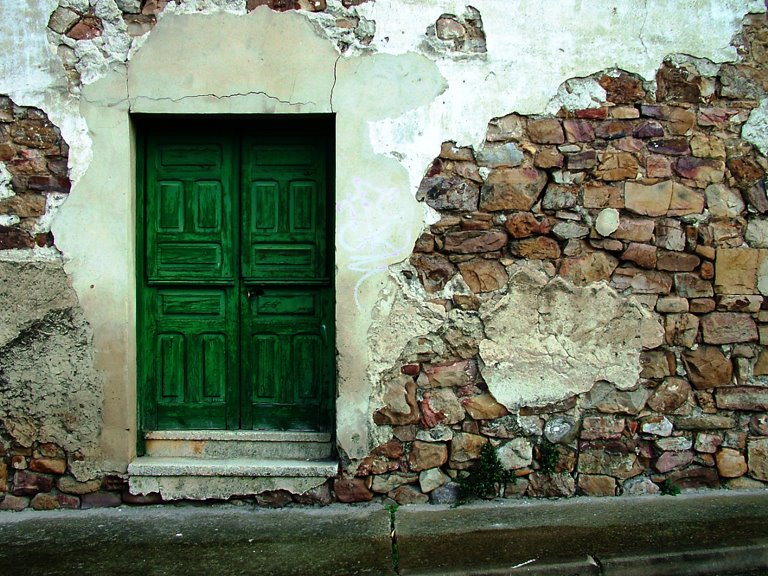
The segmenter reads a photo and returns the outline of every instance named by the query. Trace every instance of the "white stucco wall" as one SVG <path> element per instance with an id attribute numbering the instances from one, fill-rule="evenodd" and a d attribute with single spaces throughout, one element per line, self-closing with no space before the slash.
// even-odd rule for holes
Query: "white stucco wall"
<path id="1" fill-rule="evenodd" d="M 615 66 L 651 79 L 666 54 L 685 53 L 719 62 L 737 57 L 730 43 L 745 13 L 766 10 L 760 0 L 649 0 L 645 2 L 578 0 L 560 2 L 477 0 L 471 4 L 481 12 L 487 41 L 488 54 L 462 58 L 435 54 L 424 46 L 425 29 L 443 13 L 462 14 L 466 4 L 452 0 L 398 0 L 370 2 L 358 7 L 359 14 L 376 23 L 376 33 L 369 49 L 353 48 L 340 56 L 333 41 L 311 21 L 328 17 L 321 14 L 275 13 L 264 7 L 246 15 L 243 1 L 189 1 L 179 6 L 170 4 L 149 36 L 130 42 L 118 22 L 106 27 L 103 39 L 79 43 L 85 84 L 80 91 L 69 92 L 64 70 L 44 29 L 56 0 L 6 0 L 0 4 L 0 91 L 18 103 L 44 109 L 69 142 L 73 190 L 52 223 L 57 245 L 93 332 L 97 366 L 106 376 L 102 456 L 106 468 L 123 469 L 135 450 L 135 220 L 133 146 L 129 113 L 290 113 L 333 112 L 337 114 L 336 240 L 339 372 L 337 414 L 338 444 L 352 459 L 366 455 L 372 442 L 370 398 L 375 379 L 388 363 L 370 343 L 388 336 L 371 330 L 372 316 L 381 315 L 381 289 L 390 285 L 387 267 L 406 258 L 423 226 L 434 216 L 413 197 L 425 169 L 445 139 L 476 147 L 482 142 L 489 119 L 512 112 L 544 113 L 563 82 Z M 4 251 L 0 259 L 41 259 L 51 253 Z M 114 0 L 97 0 L 99 11 L 114 13 Z M 424 326 L 409 327 L 415 336 Z M 130 60 L 121 62 L 130 45 Z"/>

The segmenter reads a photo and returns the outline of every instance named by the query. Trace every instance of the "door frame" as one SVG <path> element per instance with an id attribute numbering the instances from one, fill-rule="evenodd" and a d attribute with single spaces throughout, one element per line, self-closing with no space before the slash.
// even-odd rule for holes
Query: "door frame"
<path id="1" fill-rule="evenodd" d="M 146 228 L 144 220 L 147 193 L 146 170 L 147 145 L 149 136 L 162 124 L 185 123 L 199 131 L 212 130 L 241 134 L 248 130 L 295 130 L 308 129 L 315 137 L 323 139 L 326 150 L 326 169 L 325 178 L 327 209 L 326 243 L 331 297 L 333 301 L 329 307 L 332 311 L 328 328 L 329 351 L 333 356 L 333 381 L 327 386 L 328 398 L 323 398 L 323 408 L 328 414 L 328 432 L 335 433 L 335 403 L 338 392 L 338 373 L 335 320 L 335 182 L 336 178 L 335 169 L 335 114 L 256 114 L 252 115 L 230 114 L 130 114 L 135 140 L 135 168 L 136 172 L 135 201 L 136 210 L 134 223 L 136 259 L 135 263 L 136 279 L 136 376 L 137 454 L 142 455 L 145 451 L 145 433 L 155 429 L 156 416 L 153 412 L 153 387 L 148 384 L 149 375 L 148 362 L 143 353 L 149 343 L 144 321 L 145 310 L 148 303 L 145 269 L 147 265 Z M 240 165 L 240 147 L 234 153 L 234 162 Z M 238 333 L 237 343 L 239 347 L 241 338 Z M 241 177 L 236 178 L 239 189 Z"/>

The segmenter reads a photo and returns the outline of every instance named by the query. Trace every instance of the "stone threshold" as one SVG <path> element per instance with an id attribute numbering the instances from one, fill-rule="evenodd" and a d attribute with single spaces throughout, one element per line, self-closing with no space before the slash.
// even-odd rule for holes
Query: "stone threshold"
<path id="1" fill-rule="evenodd" d="M 189 457 L 162 457 L 144 456 L 136 459 L 129 464 L 128 470 L 129 476 L 219 476 L 242 477 L 310 477 L 319 476 L 330 478 L 338 473 L 338 462 L 331 460 L 322 461 L 237 458 L 214 458 L 208 459 Z"/>
<path id="2" fill-rule="evenodd" d="M 291 431 L 228 430 L 160 430 L 147 432 L 144 437 L 149 440 L 215 441 L 272 442 L 318 442 L 323 443 L 331 441 L 331 433 L 325 432 Z"/>

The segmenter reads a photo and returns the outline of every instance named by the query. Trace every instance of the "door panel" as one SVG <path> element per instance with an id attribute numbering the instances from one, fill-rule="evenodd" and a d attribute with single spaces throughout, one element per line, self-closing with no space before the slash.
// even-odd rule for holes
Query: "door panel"
<path id="1" fill-rule="evenodd" d="M 235 279 L 234 261 L 237 255 L 234 249 L 233 203 L 235 199 L 232 193 L 232 143 L 223 138 L 213 142 L 181 145 L 171 140 L 158 139 L 150 142 L 148 148 L 146 191 L 146 211 L 147 279 L 150 284 L 185 283 L 204 284 L 232 284 Z"/>
<path id="2" fill-rule="evenodd" d="M 231 288 L 206 289 L 202 288 L 174 288 L 155 289 L 149 292 L 154 303 L 155 310 L 150 337 L 155 343 L 154 357 L 160 361 L 154 364 L 154 378 L 158 379 L 157 395 L 154 399 L 158 429 L 164 429 L 226 429 L 230 395 L 237 395 L 237 373 L 231 368 L 237 360 L 237 314 L 236 299 Z"/>
<path id="3" fill-rule="evenodd" d="M 328 216 L 325 180 L 326 150 L 317 144 L 299 142 L 277 144 L 269 140 L 252 138 L 245 141 L 243 148 L 243 188 L 249 191 L 243 205 L 243 279 L 250 283 L 275 284 L 303 282 L 318 284 L 327 284 L 330 276 L 326 253 Z"/>
<path id="4" fill-rule="evenodd" d="M 334 355 L 330 353 L 329 330 L 328 322 L 333 312 L 331 288 L 306 287 L 271 287 L 251 293 L 244 303 L 245 314 L 243 318 L 243 375 L 246 422 L 243 427 L 281 429 L 320 429 L 328 419 L 330 385 L 332 380 Z"/>
<path id="5" fill-rule="evenodd" d="M 261 134 L 256 130 L 241 138 L 238 126 L 224 122 L 225 126 L 193 131 L 155 124 L 148 132 L 143 159 L 143 217 L 140 234 L 144 261 L 139 289 L 140 371 L 142 394 L 141 416 L 144 429 L 261 429 L 328 430 L 331 422 L 335 365 L 333 319 L 332 254 L 327 247 L 333 211 L 327 183 L 327 156 L 323 138 L 287 137 L 282 130 Z"/>

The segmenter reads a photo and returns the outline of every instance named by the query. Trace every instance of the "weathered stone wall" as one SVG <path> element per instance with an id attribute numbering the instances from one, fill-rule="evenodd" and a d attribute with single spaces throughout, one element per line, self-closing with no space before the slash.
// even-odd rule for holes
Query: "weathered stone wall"
<path id="1" fill-rule="evenodd" d="M 563 2 L 553 9 L 536 2 L 520 2 L 512 22 L 502 2 L 400 1 L 389 5 L 363 0 L 15 0 L 0 7 L 0 22 L 31 28 L 2 35 L 0 91 L 13 98 L 0 100 L 0 247 L 3 277 L 17 282 L 2 300 L 20 304 L 8 310 L 0 367 L 2 438 L 0 453 L 0 508 L 113 506 L 128 498 L 120 475 L 135 451 L 133 148 L 129 113 L 337 113 L 337 202 L 339 401 L 338 444 L 344 467 L 342 478 L 310 495 L 265 494 L 259 503 L 350 501 L 389 496 L 400 502 L 453 499 L 457 481 L 476 467 L 482 445 L 495 445 L 504 466 L 520 478 L 507 495 L 621 494 L 700 486 L 762 487 L 766 473 L 768 362 L 764 335 L 766 164 L 765 14 L 750 16 L 732 47 L 727 43 L 746 10 L 763 10 L 762 2 L 631 3 Z M 669 34 L 664 18 L 672 13 L 690 24 Z M 652 77 L 664 55 L 679 51 L 713 60 L 671 55 Z"/>
<path id="2" fill-rule="evenodd" d="M 459 482 L 477 464 L 483 444 L 492 443 L 504 467 L 520 479 L 507 487 L 507 496 L 548 496 L 638 494 L 678 488 L 763 487 L 768 478 L 768 312 L 766 157 L 746 138 L 762 113 L 755 111 L 767 92 L 766 55 L 768 28 L 764 15 L 748 17 L 738 42 L 741 62 L 719 66 L 685 57 L 670 57 L 658 71 L 655 84 L 614 69 L 587 78 L 606 92 L 598 107 L 562 110 L 555 116 L 508 115 L 490 120 L 485 143 L 477 150 L 446 141 L 421 183 L 417 197 L 439 213 L 441 218 L 419 237 L 408 265 L 396 271 L 407 299 L 429 301 L 435 325 L 403 348 L 399 363 L 384 375 L 376 424 L 390 427 L 392 439 L 376 448 L 357 470 L 357 479 L 339 482 L 340 496 L 352 500 L 385 494 L 399 502 L 454 500 Z M 555 469 L 542 471 L 555 450 Z"/>

